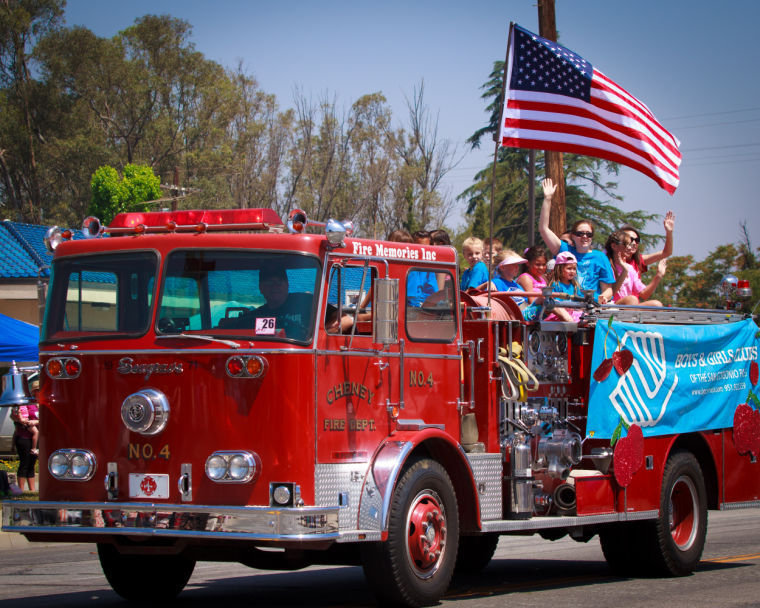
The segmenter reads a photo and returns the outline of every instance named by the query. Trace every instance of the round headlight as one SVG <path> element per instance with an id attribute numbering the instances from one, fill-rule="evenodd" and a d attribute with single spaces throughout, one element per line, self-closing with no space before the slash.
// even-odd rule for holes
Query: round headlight
<path id="1" fill-rule="evenodd" d="M 49 459 L 49 470 L 54 477 L 59 478 L 65 477 L 69 469 L 69 461 L 66 455 L 56 451 Z"/>
<path id="2" fill-rule="evenodd" d="M 71 476 L 82 479 L 89 477 L 92 470 L 92 462 L 87 454 L 77 453 L 71 459 L 70 464 Z"/>
<path id="3" fill-rule="evenodd" d="M 214 481 L 219 480 L 223 478 L 227 472 L 227 462 L 221 455 L 212 455 L 207 459 L 205 467 L 207 476 Z"/>
<path id="4" fill-rule="evenodd" d="M 232 457 L 229 462 L 228 473 L 230 478 L 237 481 L 245 479 L 251 472 L 251 464 L 241 453 Z"/>

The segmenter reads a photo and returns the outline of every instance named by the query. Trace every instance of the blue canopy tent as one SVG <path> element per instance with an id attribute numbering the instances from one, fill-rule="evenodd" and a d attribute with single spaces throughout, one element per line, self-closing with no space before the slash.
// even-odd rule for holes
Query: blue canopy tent
<path id="1" fill-rule="evenodd" d="M 0 313 L 0 362 L 37 362 L 39 357 L 39 328 L 34 325 L 9 317 Z"/>

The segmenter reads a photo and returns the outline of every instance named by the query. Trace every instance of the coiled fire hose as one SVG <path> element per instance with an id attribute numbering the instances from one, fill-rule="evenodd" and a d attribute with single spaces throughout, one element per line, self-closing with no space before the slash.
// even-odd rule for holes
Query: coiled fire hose
<path id="1" fill-rule="evenodd" d="M 538 390 L 540 384 L 537 378 L 527 367 L 523 361 L 519 358 L 522 353 L 522 347 L 518 342 L 512 342 L 512 351 L 513 357 L 509 357 L 506 349 L 500 347 L 498 359 L 502 370 L 502 380 L 501 384 L 503 397 L 507 399 L 524 401 L 526 398 L 526 391 L 534 392 Z M 505 389 L 505 380 L 511 390 L 509 395 Z"/>

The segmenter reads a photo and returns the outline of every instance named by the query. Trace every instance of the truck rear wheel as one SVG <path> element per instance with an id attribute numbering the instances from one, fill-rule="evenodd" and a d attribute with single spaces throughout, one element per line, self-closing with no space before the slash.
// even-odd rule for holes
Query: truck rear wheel
<path id="1" fill-rule="evenodd" d="M 607 525 L 599 530 L 599 539 L 604 557 L 613 573 L 620 576 L 629 576 L 643 573 L 641 558 L 640 528 L 637 521 Z"/>
<path id="2" fill-rule="evenodd" d="M 707 528 L 707 505 L 705 484 L 701 469 L 695 457 L 689 452 L 675 452 L 667 461 L 663 478 L 659 517 L 650 527 L 648 555 L 650 562 L 658 573 L 670 576 L 683 576 L 691 573 L 696 569 L 703 551 Z"/>
<path id="3" fill-rule="evenodd" d="M 457 556 L 459 523 L 457 500 L 449 476 L 440 464 L 430 459 L 421 459 L 411 464 L 402 475 L 394 491 L 390 509 L 388 536 L 387 542 L 367 544 L 362 546 L 362 561 L 365 574 L 376 595 L 386 602 L 411 606 L 434 605 L 446 591 L 452 577 Z"/>
<path id="4" fill-rule="evenodd" d="M 698 565 L 704 546 L 707 527 L 707 505 L 704 479 L 698 463 L 693 455 L 687 452 L 676 452 L 671 455 L 666 464 L 661 488 L 659 516 L 656 520 L 629 522 L 606 526 L 599 531 L 600 542 L 605 558 L 613 572 L 622 576 L 651 575 L 682 576 L 692 573 Z"/>
<path id="5" fill-rule="evenodd" d="M 195 561 L 174 555 L 133 555 L 120 553 L 113 544 L 98 544 L 98 554 L 102 569 L 112 589 L 123 598 L 130 601 L 153 602 L 172 600 L 180 593 L 187 583 L 195 567 Z"/>

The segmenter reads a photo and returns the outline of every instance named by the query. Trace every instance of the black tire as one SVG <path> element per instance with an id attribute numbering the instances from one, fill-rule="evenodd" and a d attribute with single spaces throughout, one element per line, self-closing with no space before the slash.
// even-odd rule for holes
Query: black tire
<path id="1" fill-rule="evenodd" d="M 693 573 L 701 559 L 707 532 L 707 504 L 705 483 L 701 469 L 695 457 L 689 452 L 675 452 L 669 457 L 664 471 L 660 503 L 660 515 L 655 522 L 646 524 L 644 560 L 652 565 L 652 573 L 668 576 L 684 576 Z"/>
<path id="2" fill-rule="evenodd" d="M 634 576 L 643 573 L 641 558 L 640 526 L 634 523 L 621 523 L 605 526 L 599 529 L 599 539 L 604 557 L 613 573 L 619 576 L 626 577 Z"/>
<path id="3" fill-rule="evenodd" d="M 122 555 L 114 545 L 106 544 L 98 544 L 98 554 L 102 569 L 112 589 L 125 600 L 137 602 L 158 602 L 172 600 L 183 590 L 194 570 L 196 561 L 173 555 Z"/>
<path id="4" fill-rule="evenodd" d="M 498 544 L 499 538 L 498 534 L 489 533 L 478 536 L 462 536 L 459 540 L 459 545 L 455 570 L 455 574 L 475 574 L 480 572 L 487 567 L 493 557 Z"/>
<path id="5" fill-rule="evenodd" d="M 395 488 L 390 508 L 388 538 L 385 542 L 363 544 L 362 549 L 362 562 L 365 575 L 375 594 L 384 602 L 415 607 L 436 604 L 449 586 L 455 567 L 459 538 L 458 505 L 451 481 L 444 468 L 438 463 L 427 458 L 412 462 L 403 473 Z"/>

